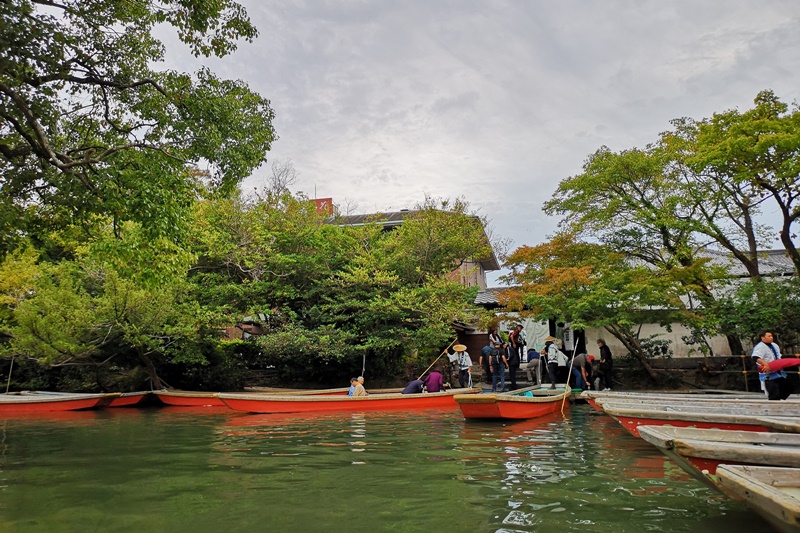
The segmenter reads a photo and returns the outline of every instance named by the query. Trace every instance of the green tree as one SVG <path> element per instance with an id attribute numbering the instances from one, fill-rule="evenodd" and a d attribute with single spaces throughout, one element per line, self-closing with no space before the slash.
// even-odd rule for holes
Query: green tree
<path id="1" fill-rule="evenodd" d="M 695 142 L 689 162 L 700 172 L 717 176 L 726 183 L 729 188 L 737 188 L 748 191 L 741 197 L 751 205 L 767 200 L 777 206 L 781 215 L 780 240 L 795 266 L 795 271 L 800 272 L 800 253 L 793 241 L 795 237 L 793 227 L 800 216 L 800 107 L 796 104 L 790 109 L 788 105 L 780 101 L 772 91 L 762 91 L 756 96 L 754 108 L 743 112 L 732 110 L 716 114 L 711 118 L 697 123 L 694 129 Z"/>
<path id="2" fill-rule="evenodd" d="M 579 241 L 569 234 L 559 234 L 550 241 L 541 245 L 520 247 L 509 256 L 506 265 L 512 272 L 504 278 L 513 287 L 503 291 L 498 299 L 509 309 L 539 317 L 553 318 L 571 322 L 575 328 L 602 327 L 620 341 L 655 382 L 660 378 L 648 361 L 649 354 L 640 333 L 642 325 L 648 323 L 670 324 L 676 320 L 682 320 L 687 312 L 679 297 L 680 284 L 666 272 L 632 264 L 627 256 L 612 250 L 607 246 Z"/>
<path id="3" fill-rule="evenodd" d="M 4 212 L 0 220 L 3 244 L 9 246 L 15 230 L 31 231 L 22 215 L 31 211 L 58 226 L 85 221 L 97 214 L 110 217 L 117 230 L 126 221 L 135 221 L 153 235 L 178 236 L 182 218 L 198 187 L 198 166 L 209 172 L 208 184 L 228 193 L 261 162 L 275 137 L 271 123 L 273 114 L 268 101 L 248 89 L 243 83 L 219 79 L 205 69 L 192 75 L 153 68 L 163 59 L 164 47 L 151 31 L 158 24 L 170 24 L 197 55 L 225 55 L 235 48 L 237 39 L 252 40 L 256 34 L 242 7 L 233 1 L 176 0 L 123 2 L 111 0 L 67 0 L 58 3 L 42 0 L 11 0 L 0 2 L 0 174 Z"/>

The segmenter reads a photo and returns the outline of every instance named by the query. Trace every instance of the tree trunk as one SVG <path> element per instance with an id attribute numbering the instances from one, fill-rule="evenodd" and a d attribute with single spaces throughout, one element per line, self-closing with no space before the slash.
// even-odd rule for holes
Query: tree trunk
<path id="1" fill-rule="evenodd" d="M 615 326 L 604 326 L 604 328 L 622 343 L 625 347 L 640 363 L 650 378 L 657 384 L 658 384 L 660 380 L 658 375 L 648 361 L 645 355 L 642 351 L 637 339 L 630 335 L 625 333 L 622 328 Z"/>
<path id="2" fill-rule="evenodd" d="M 151 381 L 152 387 L 156 390 L 164 388 L 163 384 L 158 376 L 156 368 L 151 359 L 141 352 L 139 352 L 138 355 L 140 359 L 144 364 L 147 373 Z"/>
<path id="3" fill-rule="evenodd" d="M 730 334 L 726 334 L 727 341 L 731 351 L 731 354 L 735 356 L 744 354 L 744 350 L 743 345 L 741 341 L 738 336 Z"/>

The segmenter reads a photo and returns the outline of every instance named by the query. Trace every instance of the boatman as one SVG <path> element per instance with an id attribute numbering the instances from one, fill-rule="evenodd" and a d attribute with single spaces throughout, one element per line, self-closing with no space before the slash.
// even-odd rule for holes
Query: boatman
<path id="1" fill-rule="evenodd" d="M 762 330 L 759 335 L 761 341 L 753 348 L 752 357 L 755 359 L 759 369 L 759 376 L 762 386 L 769 400 L 784 400 L 788 398 L 792 391 L 791 385 L 787 378 L 784 370 L 774 371 L 771 369 L 769 363 L 777 361 L 781 359 L 779 346 L 774 342 L 773 333 L 766 330 Z"/>
<path id="2" fill-rule="evenodd" d="M 458 378 L 461 388 L 465 388 L 471 386 L 471 370 L 473 363 L 468 352 L 466 351 L 467 347 L 462 344 L 456 344 L 453 348 L 456 353 L 459 371 Z"/>

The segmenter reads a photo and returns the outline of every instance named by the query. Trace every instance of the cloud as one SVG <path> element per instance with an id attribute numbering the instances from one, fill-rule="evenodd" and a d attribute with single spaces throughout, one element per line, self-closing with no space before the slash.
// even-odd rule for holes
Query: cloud
<path id="1" fill-rule="evenodd" d="M 299 188 L 309 193 L 357 203 L 363 211 L 411 208 L 427 195 L 464 198 L 492 220 L 498 235 L 512 239 L 515 246 L 542 242 L 558 223 L 542 214 L 541 207 L 561 180 L 580 171 L 584 159 L 603 144 L 618 150 L 653 142 L 674 117 L 702 118 L 732 107 L 747 108 L 760 90 L 771 87 L 785 101 L 797 100 L 800 83 L 800 4 L 793 0 L 756 2 L 723 0 L 662 2 L 633 0 L 537 2 L 495 1 L 267 1 L 242 1 L 260 32 L 259 38 L 223 60 L 202 60 L 222 76 L 242 79 L 272 102 L 279 139 L 273 146 L 271 159 L 292 160 L 300 176 Z M 199 66 L 172 37 L 166 36 L 169 67 Z M 268 165 L 247 181 L 245 188 L 261 183 Z"/>

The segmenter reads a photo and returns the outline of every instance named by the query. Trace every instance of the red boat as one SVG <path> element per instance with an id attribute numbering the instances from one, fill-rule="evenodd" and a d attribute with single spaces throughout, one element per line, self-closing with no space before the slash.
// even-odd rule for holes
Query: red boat
<path id="1" fill-rule="evenodd" d="M 162 403 L 169 406 L 188 407 L 221 407 L 225 405 L 215 392 L 173 390 L 164 389 L 152 392 Z M 322 389 L 295 389 L 259 388 L 253 387 L 249 393 L 229 393 L 238 395 L 245 394 L 256 397 L 277 396 L 281 397 L 290 396 L 311 396 L 322 395 L 345 396 L 350 388 Z M 397 392 L 401 389 L 390 389 Z"/>
<path id="2" fill-rule="evenodd" d="M 455 407 L 454 395 L 463 394 L 475 394 L 481 391 L 478 387 L 471 389 L 456 389 L 434 393 L 405 394 L 395 393 L 378 394 L 374 393 L 367 396 L 355 397 L 336 395 L 277 395 L 242 393 L 218 393 L 216 396 L 233 410 L 255 413 L 283 413 L 341 411 L 397 410 L 420 409 L 442 407 Z"/>
<path id="3" fill-rule="evenodd" d="M 114 399 L 118 397 L 120 393 L 102 394 L 104 393 L 90 394 L 38 392 L 0 394 L 0 414 L 20 414 L 91 409 L 107 406 Z"/>
<path id="4" fill-rule="evenodd" d="M 212 392 L 185 391 L 175 390 L 157 390 L 152 393 L 164 404 L 170 406 L 199 407 L 220 407 L 224 405 L 222 401 Z"/>
<path id="5" fill-rule="evenodd" d="M 540 390 L 527 397 L 524 392 L 517 392 L 513 394 L 505 393 L 496 394 L 494 393 L 482 394 L 459 395 L 454 398 L 466 419 L 531 419 L 558 412 L 569 406 L 568 392 L 556 390 Z"/>
<path id="6" fill-rule="evenodd" d="M 126 407 L 135 406 L 146 401 L 150 396 L 150 391 L 142 391 L 138 392 L 123 393 L 112 400 L 108 407 Z"/>
<path id="7" fill-rule="evenodd" d="M 684 408 L 677 407 L 658 409 L 645 406 L 632 406 L 628 404 L 614 404 L 606 403 L 602 406 L 604 411 L 619 422 L 636 437 L 640 437 L 638 429 L 641 426 L 666 426 L 711 429 L 720 429 L 746 431 L 776 431 L 800 433 L 800 422 L 796 417 L 786 416 L 771 416 L 764 414 L 757 414 L 744 412 L 740 409 L 709 408 L 705 409 L 688 407 Z"/>

